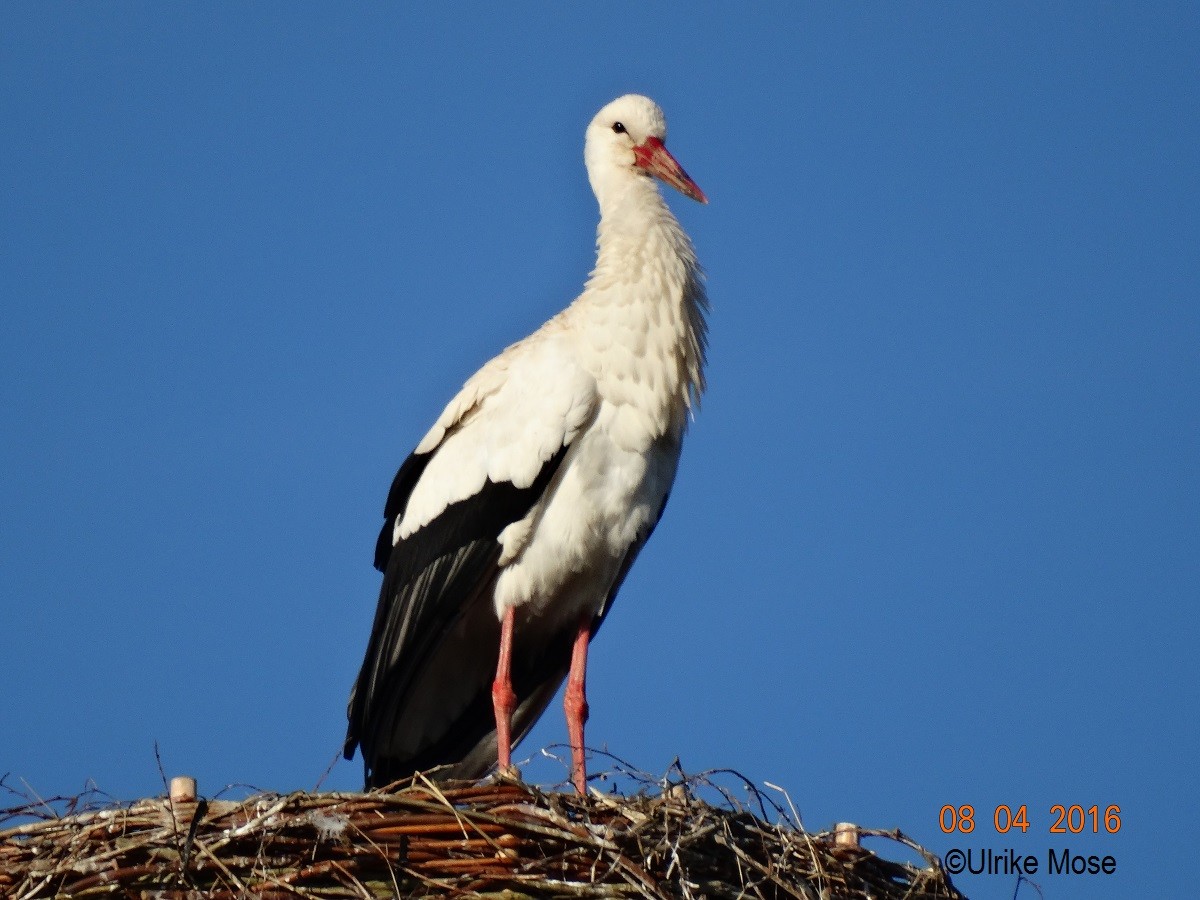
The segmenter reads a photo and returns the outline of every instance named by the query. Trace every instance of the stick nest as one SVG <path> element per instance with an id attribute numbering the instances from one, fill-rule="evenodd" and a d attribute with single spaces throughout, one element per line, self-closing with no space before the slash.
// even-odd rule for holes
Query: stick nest
<path id="1" fill-rule="evenodd" d="M 924 867 L 885 859 L 834 833 L 805 833 L 793 808 L 790 813 L 743 779 L 743 800 L 704 777 L 645 782 L 634 796 L 594 792 L 588 797 L 544 791 L 510 780 L 474 785 L 430 782 L 420 777 L 386 792 L 258 794 L 239 801 L 149 799 L 94 808 L 83 797 L 60 802 L 61 810 L 39 800 L 0 813 L 0 897 L 24 899 L 105 896 L 191 900 L 202 898 L 356 898 L 468 896 L 707 898 L 802 898 L 806 900 L 961 898 L 934 856 L 897 831 L 858 830 L 857 836 L 888 839 L 891 850 L 924 859 Z"/>

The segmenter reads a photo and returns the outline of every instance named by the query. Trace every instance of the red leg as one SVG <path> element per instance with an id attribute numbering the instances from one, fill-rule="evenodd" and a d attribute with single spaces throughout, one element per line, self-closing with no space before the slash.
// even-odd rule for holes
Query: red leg
<path id="1" fill-rule="evenodd" d="M 572 755 L 572 779 L 578 794 L 586 796 L 586 768 L 584 754 L 584 726 L 589 714 L 585 688 L 587 655 L 591 623 L 590 617 L 584 617 L 580 623 L 574 643 L 570 670 L 565 694 L 564 703 Z"/>
<path id="2" fill-rule="evenodd" d="M 514 608 L 509 606 L 502 619 L 498 662 L 496 675 L 492 689 L 492 694 L 496 725 L 498 770 L 503 774 L 510 774 L 512 770 L 511 755 L 512 746 L 511 731 L 511 723 L 517 700 L 511 681 L 511 662 L 514 612 Z"/>

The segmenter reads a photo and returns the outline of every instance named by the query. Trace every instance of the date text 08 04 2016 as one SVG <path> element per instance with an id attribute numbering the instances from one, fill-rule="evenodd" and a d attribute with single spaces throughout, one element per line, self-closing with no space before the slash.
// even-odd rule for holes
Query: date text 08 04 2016
<path id="1" fill-rule="evenodd" d="M 1116 834 L 1121 830 L 1121 807 L 1113 803 L 1102 810 L 1096 803 L 1087 808 L 1077 804 L 1069 806 L 1056 804 L 1050 808 L 1050 816 L 1057 816 L 1047 830 L 1052 834 L 1080 834 L 1086 832 Z M 966 834 L 974 832 L 976 828 L 976 809 L 971 803 L 957 806 L 948 804 L 943 806 L 939 812 L 938 824 L 942 832 L 947 834 L 955 832 Z M 1027 834 L 1031 826 L 1027 804 L 1022 804 L 1015 808 L 1003 804 L 995 807 L 993 815 L 993 825 L 997 833 L 1008 833 L 1012 828 Z"/>

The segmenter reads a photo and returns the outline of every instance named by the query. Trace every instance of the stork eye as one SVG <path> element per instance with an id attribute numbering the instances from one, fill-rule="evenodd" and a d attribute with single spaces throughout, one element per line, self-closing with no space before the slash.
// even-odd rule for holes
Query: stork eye
<path id="1" fill-rule="evenodd" d="M 615 133 L 620 134 L 626 133 L 626 128 L 622 122 L 618 121 L 612 125 L 612 129 Z"/>

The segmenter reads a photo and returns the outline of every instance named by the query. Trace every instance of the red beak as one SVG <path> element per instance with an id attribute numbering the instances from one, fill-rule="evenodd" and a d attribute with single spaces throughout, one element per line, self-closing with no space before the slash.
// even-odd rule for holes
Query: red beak
<path id="1" fill-rule="evenodd" d="M 661 140 L 655 137 L 648 137 L 643 143 L 633 148 L 636 164 L 650 174 L 658 178 L 687 196 L 701 203 L 708 203 L 707 199 L 703 192 L 667 150 Z"/>

